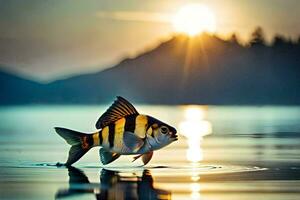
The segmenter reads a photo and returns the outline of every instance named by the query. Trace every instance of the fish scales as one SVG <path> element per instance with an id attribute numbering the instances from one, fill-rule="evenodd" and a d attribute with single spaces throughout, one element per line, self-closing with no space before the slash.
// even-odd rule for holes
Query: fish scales
<path id="1" fill-rule="evenodd" d="M 103 128 L 103 130 L 98 132 L 94 134 L 93 135 L 94 146 L 97 145 L 109 146 L 110 149 L 116 150 L 120 150 L 124 147 L 123 136 L 124 132 L 126 131 L 131 132 L 137 135 L 138 137 L 143 138 L 146 136 L 147 127 L 148 123 L 148 117 L 144 115 L 130 115 L 130 116 L 123 118 L 122 118 L 107 126 Z"/>
<path id="2" fill-rule="evenodd" d="M 125 131 L 132 132 L 134 132 L 135 128 L 136 118 L 138 115 L 130 115 L 125 118 L 126 119 L 125 126 Z"/>
<path id="3" fill-rule="evenodd" d="M 146 134 L 146 130 L 148 123 L 148 117 L 144 115 L 139 115 L 136 117 L 135 124 L 135 128 L 134 132 L 137 136 L 141 138 L 145 138 Z"/>
<path id="4" fill-rule="evenodd" d="M 103 139 L 102 146 L 108 148 L 109 146 L 108 141 L 108 137 L 109 127 L 107 126 L 103 128 L 102 131 L 102 135 Z"/>
<path id="5" fill-rule="evenodd" d="M 115 123 L 111 123 L 111 125 L 110 123 L 108 127 L 109 129 L 108 139 L 109 143 L 109 148 L 113 148 L 114 144 L 115 130 Z"/>
<path id="6" fill-rule="evenodd" d="M 93 139 L 93 146 L 99 146 L 100 144 L 99 139 L 99 135 L 100 131 L 98 131 L 92 135 Z"/>
<path id="7" fill-rule="evenodd" d="M 123 143 L 123 137 L 125 126 L 126 119 L 124 118 L 121 119 L 116 121 L 115 124 L 114 146 L 113 149 L 122 149 L 124 144 Z"/>

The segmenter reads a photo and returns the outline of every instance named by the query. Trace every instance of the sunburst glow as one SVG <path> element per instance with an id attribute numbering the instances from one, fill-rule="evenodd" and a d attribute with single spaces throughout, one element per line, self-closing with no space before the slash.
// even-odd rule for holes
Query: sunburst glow
<path id="1" fill-rule="evenodd" d="M 180 9 L 173 19 L 173 25 L 176 31 L 179 32 L 188 34 L 189 36 L 193 36 L 203 32 L 208 32 L 212 33 L 216 31 L 216 23 L 215 16 L 211 9 L 210 9 L 206 6 L 199 4 L 191 4 L 185 6 Z"/>

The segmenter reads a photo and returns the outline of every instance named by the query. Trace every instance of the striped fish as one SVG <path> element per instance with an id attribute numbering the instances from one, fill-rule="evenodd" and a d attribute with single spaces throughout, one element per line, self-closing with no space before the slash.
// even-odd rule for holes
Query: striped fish
<path id="1" fill-rule="evenodd" d="M 177 140 L 177 133 L 176 129 L 159 120 L 147 115 L 139 114 L 132 104 L 122 97 L 118 97 L 115 101 L 99 119 L 96 124 L 97 131 L 93 133 L 83 133 L 63 128 L 55 127 L 56 132 L 65 139 L 67 143 L 71 145 L 69 152 L 69 156 L 65 164 L 66 166 L 70 166 L 77 161 L 92 148 L 95 147 L 100 146 L 100 160 L 105 165 L 111 163 L 122 155 L 136 155 L 133 161 L 141 157 L 145 166 L 151 159 L 154 151 L 164 147 Z"/>

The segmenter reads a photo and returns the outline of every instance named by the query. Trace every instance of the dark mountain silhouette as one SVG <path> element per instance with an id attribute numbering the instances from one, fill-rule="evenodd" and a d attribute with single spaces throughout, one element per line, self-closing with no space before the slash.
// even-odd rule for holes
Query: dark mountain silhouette
<path id="1" fill-rule="evenodd" d="M 21 104 L 36 103 L 40 101 L 41 101 L 42 94 L 43 90 L 43 85 L 40 84 L 30 80 L 25 79 L 7 72 L 1 71 L 0 72 L 0 89 L 1 93 L 0 104 Z"/>
<path id="2" fill-rule="evenodd" d="M 110 102 L 115 96 L 120 95 L 139 103 L 168 104 L 287 104 L 300 104 L 300 43 L 292 42 L 281 36 L 276 36 L 272 44 L 268 46 L 264 40 L 262 29 L 257 29 L 253 34 L 248 46 L 240 45 L 235 34 L 230 40 L 223 40 L 216 36 L 204 34 L 194 38 L 183 36 L 176 36 L 153 49 L 133 58 L 124 60 L 114 67 L 101 72 L 73 77 L 43 85 L 4 74 L 0 74 L 1 88 L 5 97 L 0 100 L 0 104 L 31 103 L 65 103 L 96 104 Z"/>

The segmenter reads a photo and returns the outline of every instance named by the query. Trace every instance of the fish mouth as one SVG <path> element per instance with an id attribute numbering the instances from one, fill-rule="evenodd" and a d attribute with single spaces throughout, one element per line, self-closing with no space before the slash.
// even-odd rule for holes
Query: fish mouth
<path id="1" fill-rule="evenodd" d="M 170 132 L 169 135 L 170 133 L 170 138 L 174 139 L 174 141 L 178 140 L 178 136 L 176 132 Z"/>

